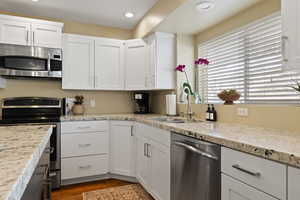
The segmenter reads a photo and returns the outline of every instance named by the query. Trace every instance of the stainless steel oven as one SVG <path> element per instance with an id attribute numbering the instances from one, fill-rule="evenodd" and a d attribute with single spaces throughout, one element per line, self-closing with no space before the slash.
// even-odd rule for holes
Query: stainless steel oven
<path id="1" fill-rule="evenodd" d="M 56 49 L 37 47 L 24 46 L 4 44 L 0 44 L 0 75 L 14 78 L 19 77 L 26 77 L 49 78 L 58 78 L 58 79 L 62 77 L 62 49 Z"/>

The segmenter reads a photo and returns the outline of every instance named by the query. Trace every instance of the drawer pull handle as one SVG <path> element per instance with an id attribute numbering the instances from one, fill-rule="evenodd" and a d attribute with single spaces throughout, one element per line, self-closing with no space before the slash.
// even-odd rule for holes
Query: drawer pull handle
<path id="1" fill-rule="evenodd" d="M 77 146 L 82 147 L 88 147 L 92 145 L 90 144 L 80 144 Z"/>
<path id="2" fill-rule="evenodd" d="M 91 168 L 91 165 L 88 165 L 84 166 L 79 166 L 79 169 L 87 169 Z"/>
<path id="3" fill-rule="evenodd" d="M 232 167 L 238 170 L 248 174 L 256 177 L 260 177 L 261 175 L 262 174 L 258 172 L 254 172 L 247 169 L 242 168 L 240 165 L 236 164 L 234 165 L 232 165 Z"/>
<path id="4" fill-rule="evenodd" d="M 92 127 L 88 126 L 81 126 L 83 127 L 78 127 L 78 129 L 90 129 Z"/>

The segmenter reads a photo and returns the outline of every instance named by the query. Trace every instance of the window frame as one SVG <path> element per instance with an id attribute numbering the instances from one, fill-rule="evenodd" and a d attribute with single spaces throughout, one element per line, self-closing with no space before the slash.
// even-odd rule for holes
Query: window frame
<path id="1" fill-rule="evenodd" d="M 244 39 L 246 45 L 247 39 L 247 29 L 265 21 L 273 18 L 280 17 L 281 13 L 277 11 L 269 15 L 256 20 L 249 23 L 240 27 L 234 29 L 225 33 L 209 39 L 208 41 L 202 42 L 198 44 L 197 45 L 197 51 L 198 57 L 201 57 L 201 45 L 203 49 L 203 45 L 204 46 L 215 41 L 219 40 L 239 32 L 245 31 L 245 35 Z M 256 101 L 248 99 L 249 93 L 249 87 L 248 89 L 249 84 L 247 80 L 247 79 L 252 76 L 249 76 L 249 72 L 246 71 L 250 70 L 248 64 L 247 66 L 248 58 L 246 55 L 247 52 L 245 50 L 245 56 L 244 61 L 245 65 L 244 69 L 245 73 L 244 80 L 244 89 L 243 87 L 244 93 L 243 100 L 239 103 L 242 104 L 265 105 L 297 105 L 298 103 L 287 102 L 289 101 L 285 99 L 283 99 L 281 103 L 279 99 L 278 103 L 272 102 L 268 103 L 267 101 L 277 101 L 275 100 L 266 100 L 266 102 L 254 102 Z M 200 71 L 202 67 L 201 66 L 197 68 L 196 72 L 195 87 L 197 92 L 201 95 L 202 99 L 203 99 L 202 104 L 206 104 L 209 103 L 205 94 L 205 91 L 208 90 L 207 86 L 203 87 L 205 88 L 200 88 L 200 80 L 202 86 L 206 84 L 204 78 L 201 78 L 201 72 Z M 220 102 L 215 104 L 222 104 L 221 100 Z M 245 48 L 247 51 L 247 47 L 245 44 Z M 300 102 L 300 94 L 299 96 L 299 104 Z M 282 69 L 284 69 L 283 66 Z"/>

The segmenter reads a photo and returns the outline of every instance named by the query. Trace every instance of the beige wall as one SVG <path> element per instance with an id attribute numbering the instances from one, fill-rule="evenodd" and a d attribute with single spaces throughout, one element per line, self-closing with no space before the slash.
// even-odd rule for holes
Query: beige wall
<path id="1" fill-rule="evenodd" d="M 258 126 L 277 129 L 284 130 L 299 132 L 300 135 L 300 126 L 299 122 L 300 112 L 300 106 L 287 106 L 265 105 L 246 105 L 240 104 L 242 105 L 215 105 L 218 115 L 218 122 L 233 123 L 237 123 L 249 125 Z M 206 105 L 193 105 L 193 111 L 196 112 L 196 116 L 204 120 L 207 107 Z M 241 108 L 239 107 L 244 107 L 248 108 L 249 113 L 248 117 L 242 117 L 237 115 L 237 108 Z M 186 105 L 178 104 L 178 112 L 185 112 L 186 109 Z"/>
<path id="2" fill-rule="evenodd" d="M 172 11 L 173 11 L 185 2 L 188 0 L 159 0 L 148 12 L 140 22 L 138 23 L 133 31 L 133 36 L 136 38 L 141 38 L 152 32 L 156 26 L 157 27 Z"/>
<path id="3" fill-rule="evenodd" d="M 106 37 L 120 39 L 132 39 L 132 31 L 123 29 L 109 27 L 92 24 L 81 23 L 72 21 L 62 20 L 50 18 L 42 17 L 35 17 L 24 15 L 20 15 L 20 14 L 2 11 L 0 9 L 0 14 L 4 14 L 16 16 L 27 17 L 31 18 L 47 20 L 52 21 L 63 22 L 64 24 L 64 33 L 80 34 L 85 35 L 100 37 Z"/>
<path id="4" fill-rule="evenodd" d="M 132 113 L 133 111 L 132 96 L 130 92 L 122 92 L 118 91 L 114 92 L 94 91 L 86 91 L 64 90 L 61 89 L 61 84 L 59 81 L 37 80 L 14 80 L 8 79 L 7 84 L 5 89 L 0 89 L 0 98 L 8 97 L 29 96 L 57 97 L 73 97 L 76 95 L 83 95 L 85 98 L 85 104 L 86 112 L 91 114 L 100 113 Z M 90 100 L 96 100 L 96 107 L 92 108 L 90 105 Z"/>
<path id="5" fill-rule="evenodd" d="M 195 35 L 195 40 L 197 45 L 198 44 L 200 43 L 218 36 L 247 24 L 266 16 L 267 16 L 277 11 L 280 11 L 281 5 L 281 1 L 279 0 L 263 0 L 263 1 L 237 14 L 221 23 L 218 24 L 206 30 Z"/>

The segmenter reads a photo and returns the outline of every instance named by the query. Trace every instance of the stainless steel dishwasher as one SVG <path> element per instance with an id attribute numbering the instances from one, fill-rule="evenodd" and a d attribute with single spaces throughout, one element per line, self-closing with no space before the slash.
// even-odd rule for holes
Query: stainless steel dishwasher
<path id="1" fill-rule="evenodd" d="M 171 159 L 171 200 L 221 200 L 221 174 L 220 163 L 221 149 L 219 145 L 214 144 L 173 133 L 172 134 Z"/>

